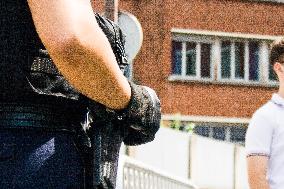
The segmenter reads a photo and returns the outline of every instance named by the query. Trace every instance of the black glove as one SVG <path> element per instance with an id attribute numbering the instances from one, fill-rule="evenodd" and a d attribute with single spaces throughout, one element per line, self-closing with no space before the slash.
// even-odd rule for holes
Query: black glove
<path id="1" fill-rule="evenodd" d="M 137 145 L 152 141 L 154 138 L 156 133 L 160 127 L 161 114 L 161 110 L 160 101 L 156 94 L 154 90 L 148 87 L 134 84 L 135 83 L 130 82 L 131 92 L 131 97 L 130 101 L 128 105 L 125 109 L 117 111 L 107 108 L 103 105 L 96 102 L 90 102 L 89 106 L 95 117 L 94 119 L 98 119 L 104 121 L 112 121 L 114 124 L 119 125 L 121 130 L 124 137 L 124 143 L 127 145 Z"/>
<path id="2" fill-rule="evenodd" d="M 148 87 L 144 86 L 136 85 L 130 82 L 131 89 L 132 94 L 130 102 L 127 108 L 121 111 L 114 111 L 107 108 L 103 105 L 96 102 L 90 100 L 89 106 L 94 115 L 98 119 L 106 122 L 111 120 L 114 121 L 114 124 L 121 128 L 122 134 L 125 138 L 124 139 L 124 143 L 128 145 L 136 145 L 148 142 L 153 140 L 156 133 L 160 126 L 161 113 L 160 108 L 160 102 L 154 90 L 153 90 Z M 122 32 L 118 25 L 111 21 L 103 17 L 98 14 L 95 15 L 100 27 L 108 39 L 112 48 L 114 54 L 115 54 L 117 62 L 123 73 L 128 63 L 125 52 L 125 37 Z"/>

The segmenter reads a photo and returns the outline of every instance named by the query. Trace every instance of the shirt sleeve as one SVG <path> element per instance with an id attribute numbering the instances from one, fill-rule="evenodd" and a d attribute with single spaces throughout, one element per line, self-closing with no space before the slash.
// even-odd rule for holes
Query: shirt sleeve
<path id="1" fill-rule="evenodd" d="M 274 127 L 272 122 L 264 113 L 264 115 L 259 112 L 256 112 L 253 116 L 249 124 L 246 135 L 246 139 L 245 143 L 246 153 L 247 156 L 258 156 L 256 155 L 263 156 L 270 156 L 272 139 L 273 137 L 273 133 Z"/>

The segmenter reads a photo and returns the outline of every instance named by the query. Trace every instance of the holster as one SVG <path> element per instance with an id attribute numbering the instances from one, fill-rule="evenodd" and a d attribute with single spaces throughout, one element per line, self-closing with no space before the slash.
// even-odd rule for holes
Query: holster
<path id="1" fill-rule="evenodd" d="M 101 128 L 100 124 L 104 124 L 103 123 L 97 122 L 93 122 L 92 125 L 88 131 L 88 137 L 89 135 L 91 145 L 89 149 L 89 152 L 85 158 L 85 182 L 86 188 L 98 189 L 100 187 L 102 180 L 101 160 L 102 142 L 102 137 Z"/>
<path id="2" fill-rule="evenodd" d="M 114 184 L 104 177 L 104 172 L 103 151 L 108 150 L 104 148 L 102 142 L 103 137 L 104 133 L 103 128 L 111 127 L 111 122 L 101 121 L 96 120 L 89 124 L 91 125 L 86 131 L 81 126 L 77 132 L 77 139 L 76 144 L 78 149 L 81 154 L 84 165 L 84 184 L 83 189 L 114 189 Z M 110 135 L 106 137 L 111 137 Z M 104 144 L 107 145 L 109 144 Z"/>

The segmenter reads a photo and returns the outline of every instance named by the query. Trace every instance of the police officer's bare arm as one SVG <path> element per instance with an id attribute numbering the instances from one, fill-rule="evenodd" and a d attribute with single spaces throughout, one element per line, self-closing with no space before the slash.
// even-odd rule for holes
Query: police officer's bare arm
<path id="1" fill-rule="evenodd" d="M 28 0 L 31 11 L 36 28 L 39 35 L 55 64 L 70 83 L 78 89 L 82 93 L 94 100 L 114 109 L 121 109 L 127 106 L 131 95 L 131 90 L 126 78 L 123 75 L 118 66 L 110 45 L 106 37 L 98 25 L 94 16 L 90 1 L 88 0 Z"/>
<path id="2" fill-rule="evenodd" d="M 250 189 L 269 189 L 269 185 L 266 177 L 268 164 L 268 157 L 266 156 L 250 156 L 248 157 L 247 158 L 247 162 L 248 174 Z"/>

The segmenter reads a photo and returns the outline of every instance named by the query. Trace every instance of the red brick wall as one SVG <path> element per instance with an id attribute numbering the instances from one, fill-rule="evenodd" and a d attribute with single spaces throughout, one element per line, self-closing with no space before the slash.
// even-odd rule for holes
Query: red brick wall
<path id="1" fill-rule="evenodd" d="M 161 99 L 162 105 L 162 110 L 164 114 L 180 113 L 186 115 L 222 116 L 231 117 L 250 117 L 255 110 L 269 99 L 276 88 L 254 87 L 193 83 L 169 82 L 168 78 L 171 72 L 171 28 L 195 29 L 228 32 L 234 32 L 249 33 L 267 35 L 284 35 L 284 4 L 270 3 L 258 3 L 250 1 L 240 0 L 134 0 L 120 0 L 119 4 L 121 9 L 128 11 L 135 15 L 141 23 L 144 33 L 144 39 L 142 48 L 135 61 L 134 70 L 135 80 L 139 83 L 153 87 L 158 93 Z M 102 10 L 103 1 L 96 1 L 95 6 L 98 10 Z"/>

